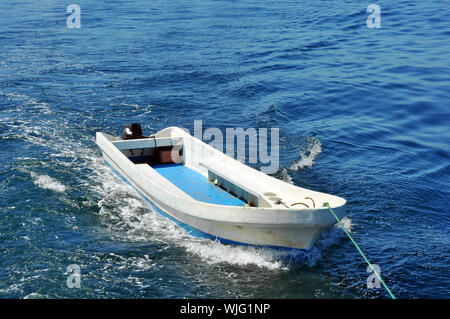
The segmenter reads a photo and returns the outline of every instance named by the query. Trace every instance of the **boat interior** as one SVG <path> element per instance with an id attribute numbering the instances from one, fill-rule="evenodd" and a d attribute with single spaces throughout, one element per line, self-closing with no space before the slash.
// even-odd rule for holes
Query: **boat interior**
<path id="1" fill-rule="evenodd" d="M 192 145 L 185 145 L 183 137 L 160 137 L 154 135 L 149 137 L 140 136 L 128 139 L 117 137 L 111 141 L 144 175 L 150 178 L 158 178 L 162 177 L 168 181 L 167 187 L 181 196 L 188 196 L 193 199 L 208 203 L 221 205 L 261 207 L 284 209 L 305 209 L 320 208 L 324 202 L 329 202 L 332 207 L 344 204 L 345 200 L 335 196 L 303 189 L 277 180 L 273 178 L 239 163 L 233 163 L 226 159 L 226 155 L 222 153 L 215 156 L 204 156 L 205 150 L 194 152 Z M 219 152 L 213 149 L 205 153 L 210 154 Z M 201 142 L 200 147 L 211 147 Z M 155 177 L 155 171 L 160 175 Z M 195 153 L 203 153 L 199 156 Z"/>
<path id="2" fill-rule="evenodd" d="M 146 170 L 146 166 L 150 166 L 163 177 L 192 198 L 196 200 L 219 205 L 240 206 L 250 205 L 248 200 L 243 196 L 238 196 L 231 188 L 227 189 L 223 184 L 215 183 L 205 176 L 196 170 L 185 165 L 183 154 L 184 150 L 182 146 L 180 147 L 179 140 L 176 141 L 170 138 L 152 138 L 154 137 L 131 140 L 121 140 L 113 141 L 113 144 L 130 160 L 142 171 Z"/>

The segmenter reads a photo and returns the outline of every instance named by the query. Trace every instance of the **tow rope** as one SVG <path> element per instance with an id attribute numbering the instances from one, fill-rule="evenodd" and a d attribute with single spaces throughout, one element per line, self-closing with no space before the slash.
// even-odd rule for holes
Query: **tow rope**
<path id="1" fill-rule="evenodd" d="M 341 221 L 334 212 L 330 206 L 329 203 L 325 203 L 324 202 L 323 207 L 327 207 L 337 221 L 338 223 L 345 232 L 366 262 L 370 267 L 372 269 L 376 276 L 383 285 L 389 294 L 392 298 L 392 299 L 396 299 L 396 298 L 384 281 L 381 277 L 380 275 L 372 265 L 358 245 L 347 230 L 345 228 Z"/>

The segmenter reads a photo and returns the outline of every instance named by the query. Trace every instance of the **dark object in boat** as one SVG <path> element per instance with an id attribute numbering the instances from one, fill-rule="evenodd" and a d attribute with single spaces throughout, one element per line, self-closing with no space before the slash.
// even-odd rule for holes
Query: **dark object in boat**
<path id="1" fill-rule="evenodd" d="M 168 148 L 159 150 L 158 159 L 160 164 L 178 163 L 182 162 L 181 161 L 180 156 L 180 151 L 178 150 L 174 150 L 173 147 Z"/>
<path id="2" fill-rule="evenodd" d="M 139 123 L 134 123 L 124 127 L 123 132 L 123 139 L 125 140 L 138 139 L 145 138 L 147 137 L 143 136 L 141 127 Z"/>
<path id="3" fill-rule="evenodd" d="M 182 159 L 183 149 L 174 148 L 173 146 L 166 146 L 164 147 L 160 147 L 156 148 L 154 153 L 149 162 L 151 166 L 159 164 L 174 164 L 172 163 L 178 164 L 182 162 Z"/>

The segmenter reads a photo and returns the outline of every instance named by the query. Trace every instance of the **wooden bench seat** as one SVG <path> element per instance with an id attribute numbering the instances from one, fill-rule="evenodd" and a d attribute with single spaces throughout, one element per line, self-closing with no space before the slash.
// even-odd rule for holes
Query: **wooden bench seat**
<path id="1" fill-rule="evenodd" d="M 272 206 L 266 198 L 264 194 L 269 192 L 267 185 L 261 184 L 256 181 L 250 180 L 248 175 L 244 175 L 244 172 L 241 172 L 232 166 L 222 162 L 218 163 L 214 161 L 204 161 L 198 163 L 208 170 L 208 178 L 211 182 L 215 182 L 219 186 L 236 195 L 237 197 L 245 199 L 250 206 L 268 207 Z"/>

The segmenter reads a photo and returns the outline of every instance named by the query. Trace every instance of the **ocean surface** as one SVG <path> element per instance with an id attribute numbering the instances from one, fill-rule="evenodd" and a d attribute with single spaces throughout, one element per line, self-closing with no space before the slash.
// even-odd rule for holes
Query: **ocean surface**
<path id="1" fill-rule="evenodd" d="M 384 280 L 398 298 L 450 298 L 450 238 L 449 233 L 450 145 L 450 4 L 446 1 L 381 1 L 381 28 L 367 28 L 367 1 L 231 1 L 227 0 L 207 1 L 89 1 L 73 0 L 81 9 L 81 28 L 66 27 L 68 1 L 43 1 L 0 1 L 0 298 L 390 298 L 383 288 L 367 289 L 367 265 L 340 227 L 333 227 L 319 238 L 307 260 L 300 262 L 287 253 L 267 248 L 228 245 L 189 236 L 186 231 L 153 211 L 137 193 L 105 167 L 94 137 L 96 131 L 119 135 L 126 124 L 140 121 L 146 134 L 174 125 L 193 129 L 194 120 L 203 120 L 203 127 L 280 128 L 280 167 L 274 176 L 296 185 L 344 197 L 348 203 L 345 225 L 372 263 L 379 265 Z M 79 265 L 81 273 L 80 288 L 67 288 L 68 265 Z"/>

